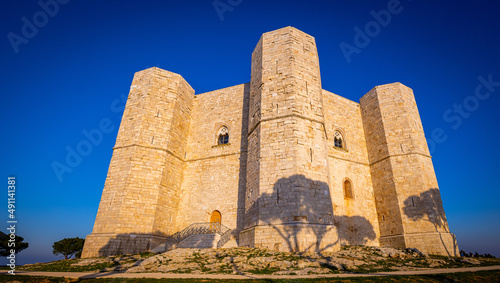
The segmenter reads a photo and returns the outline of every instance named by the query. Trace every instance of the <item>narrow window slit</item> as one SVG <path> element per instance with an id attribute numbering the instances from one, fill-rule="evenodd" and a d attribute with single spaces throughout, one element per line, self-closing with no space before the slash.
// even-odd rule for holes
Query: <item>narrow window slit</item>
<path id="1" fill-rule="evenodd" d="M 353 197 L 352 185 L 350 181 L 349 180 L 345 180 L 344 183 L 344 197 L 348 199 L 352 199 Z"/>

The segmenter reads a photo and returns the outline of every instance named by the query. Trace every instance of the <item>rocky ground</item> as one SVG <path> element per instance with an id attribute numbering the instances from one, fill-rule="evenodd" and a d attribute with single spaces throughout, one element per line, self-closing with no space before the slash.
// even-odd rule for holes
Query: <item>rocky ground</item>
<path id="1" fill-rule="evenodd" d="M 197 274 L 211 274 L 215 273 L 236 274 L 240 273 L 247 274 L 319 274 L 357 272 L 361 273 L 402 270 L 416 270 L 424 268 L 435 268 L 462 267 L 500 264 L 500 259 L 464 258 L 435 256 L 424 254 L 415 249 L 401 249 L 357 246 L 344 246 L 340 251 L 333 253 L 324 253 L 318 254 L 274 252 L 255 248 L 205 249 L 176 249 L 160 254 L 149 254 L 116 256 L 86 259 L 77 259 L 40 264 L 26 265 L 20 269 L 25 270 L 50 271 L 99 271 L 188 273 Z"/>

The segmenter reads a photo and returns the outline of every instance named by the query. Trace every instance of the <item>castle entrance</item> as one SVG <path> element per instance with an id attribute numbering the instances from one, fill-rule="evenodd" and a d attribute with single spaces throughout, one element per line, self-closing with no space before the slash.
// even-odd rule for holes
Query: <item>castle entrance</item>
<path id="1" fill-rule="evenodd" d="M 221 227 L 221 214 L 219 211 L 215 210 L 214 210 L 211 215 L 210 222 L 210 232 L 213 233 L 220 233 Z"/>

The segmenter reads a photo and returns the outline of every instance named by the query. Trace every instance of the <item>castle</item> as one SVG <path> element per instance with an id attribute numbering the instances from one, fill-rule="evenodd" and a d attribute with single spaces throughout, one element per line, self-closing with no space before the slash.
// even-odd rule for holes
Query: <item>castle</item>
<path id="1" fill-rule="evenodd" d="M 183 240 L 184 246 L 198 247 L 214 243 L 206 240 L 207 235 L 216 236 L 219 244 L 223 232 L 226 239 L 222 244 L 264 248 L 280 251 L 336 251 L 342 245 L 364 245 L 419 249 L 424 252 L 442 255 L 459 255 L 454 235 L 449 230 L 425 136 L 412 90 L 400 83 L 377 86 L 364 95 L 358 103 L 322 89 L 317 48 L 313 37 L 290 26 L 262 34 L 252 54 L 251 82 L 196 95 L 194 90 L 180 75 L 154 67 L 135 73 L 123 115 L 92 234 L 87 236 L 82 257 L 89 257 L 150 251 L 163 245 L 188 227 L 203 227 L 204 223 L 210 225 L 204 236 L 196 233 Z"/>

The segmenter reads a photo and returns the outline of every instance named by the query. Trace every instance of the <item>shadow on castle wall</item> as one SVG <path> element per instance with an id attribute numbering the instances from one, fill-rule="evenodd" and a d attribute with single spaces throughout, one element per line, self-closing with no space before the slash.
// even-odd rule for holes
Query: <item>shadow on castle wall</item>
<path id="1" fill-rule="evenodd" d="M 153 236 L 150 234 L 131 233 L 129 234 L 122 234 L 114 235 L 112 238 L 108 239 L 107 243 L 100 248 L 98 252 L 98 256 L 124 255 L 125 254 L 137 254 L 149 251 L 159 245 L 165 242 L 165 237 L 159 236 Z"/>
<path id="2" fill-rule="evenodd" d="M 248 132 L 249 110 L 250 83 L 244 83 L 244 92 L 243 103 L 242 116 L 241 121 L 242 121 L 240 137 L 240 150 L 239 163 L 240 161 L 239 170 L 237 208 L 236 229 L 233 229 L 232 233 L 233 239 L 238 239 L 239 233 L 243 228 L 244 224 L 245 204 L 246 184 L 247 158 L 248 138 L 247 136 Z"/>
<path id="3" fill-rule="evenodd" d="M 448 256 L 457 255 L 457 248 L 455 235 L 450 232 L 445 214 L 439 189 L 435 188 L 432 188 L 417 195 L 414 195 L 407 198 L 404 202 L 403 212 L 410 220 L 417 221 L 428 221 L 434 226 L 434 230 L 438 233 L 443 246 Z M 449 251 L 442 236 L 442 232 L 451 234 L 453 241 L 453 252 Z"/>
<path id="4" fill-rule="evenodd" d="M 261 226 L 272 227 L 286 244 L 286 251 L 304 251 L 320 253 L 329 250 L 338 244 L 343 245 L 364 245 L 377 238 L 372 224 L 365 218 L 361 216 L 355 216 L 335 215 L 329 187 L 327 183 L 310 179 L 302 175 L 294 175 L 290 177 L 280 179 L 274 184 L 272 193 L 263 193 L 252 205 L 248 211 L 258 211 Z"/>
<path id="5" fill-rule="evenodd" d="M 377 236 L 373 228 L 373 226 L 365 217 L 359 216 L 346 216 L 334 216 L 334 221 L 335 225 L 338 229 L 339 241 L 341 245 L 366 245 L 370 241 L 375 240 Z"/>
<path id="6" fill-rule="evenodd" d="M 311 180 L 301 175 L 294 175 L 287 178 L 282 178 L 275 183 L 272 192 L 262 194 L 253 204 L 250 211 L 256 209 L 261 212 L 260 217 L 262 226 L 272 228 L 286 246 L 283 250 L 299 252 L 303 251 L 321 253 L 330 250 L 337 245 L 364 245 L 376 239 L 376 234 L 372 225 L 365 217 L 357 216 L 335 215 L 329 185 L 323 182 Z M 157 236 L 153 237 L 149 234 L 119 234 L 107 240 L 107 243 L 99 249 L 98 256 L 104 256 L 130 254 L 137 254 L 151 250 L 165 241 L 164 237 Z M 198 247 L 206 244 L 200 237 L 197 243 L 191 243 Z"/>

